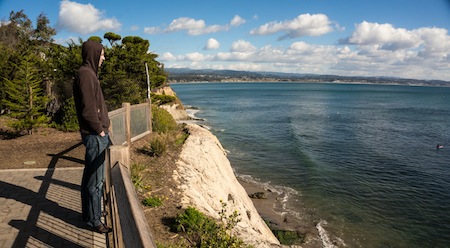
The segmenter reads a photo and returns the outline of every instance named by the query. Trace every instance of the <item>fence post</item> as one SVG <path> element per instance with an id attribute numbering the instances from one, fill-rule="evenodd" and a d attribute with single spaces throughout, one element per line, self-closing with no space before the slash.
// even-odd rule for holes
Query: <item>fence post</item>
<path id="1" fill-rule="evenodd" d="M 122 107 L 125 108 L 125 130 L 127 142 L 127 146 L 131 146 L 131 107 L 130 103 L 124 103 L 123 102 Z"/>

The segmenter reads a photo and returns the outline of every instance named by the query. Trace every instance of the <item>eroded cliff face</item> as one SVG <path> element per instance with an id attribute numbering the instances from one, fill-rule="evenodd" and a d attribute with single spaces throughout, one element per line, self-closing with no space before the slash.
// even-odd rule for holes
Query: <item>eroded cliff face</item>
<path id="1" fill-rule="evenodd" d="M 219 141 L 210 131 L 196 124 L 186 124 L 190 134 L 184 145 L 177 164 L 178 169 L 174 173 L 174 179 L 178 181 L 182 192 L 182 206 L 185 207 L 191 206 L 206 214 L 220 220 L 219 212 L 222 210 L 221 200 L 227 204 L 227 217 L 234 211 L 239 211 L 241 220 L 233 230 L 233 234 L 235 234 L 241 238 L 247 243 L 257 247 L 280 247 L 279 242 L 265 223 L 258 213 L 245 190 L 237 180 L 235 176 L 225 151 Z"/>
<path id="2" fill-rule="evenodd" d="M 172 96 L 176 96 L 176 94 L 172 89 L 170 86 L 167 86 L 160 88 L 155 91 L 155 94 L 166 95 Z"/>

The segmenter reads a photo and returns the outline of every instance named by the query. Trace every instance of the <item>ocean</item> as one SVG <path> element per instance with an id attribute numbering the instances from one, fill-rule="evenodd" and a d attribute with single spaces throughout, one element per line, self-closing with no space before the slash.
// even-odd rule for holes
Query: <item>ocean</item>
<path id="1" fill-rule="evenodd" d="M 450 88 L 385 85 L 306 83 L 187 83 L 171 85 L 185 106 L 196 108 L 196 117 L 202 118 L 213 134 L 219 138 L 237 175 L 284 190 L 286 197 L 282 211 L 288 212 L 302 222 L 319 229 L 323 247 L 450 247 Z M 437 150 L 437 144 L 444 146 Z"/>

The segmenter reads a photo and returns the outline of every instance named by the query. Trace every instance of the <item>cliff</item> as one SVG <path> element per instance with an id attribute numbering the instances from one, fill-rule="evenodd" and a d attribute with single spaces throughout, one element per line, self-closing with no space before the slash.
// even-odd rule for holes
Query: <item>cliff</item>
<path id="1" fill-rule="evenodd" d="M 181 205 L 184 207 L 192 206 L 204 213 L 217 219 L 220 218 L 218 213 L 222 210 L 221 200 L 227 204 L 228 215 L 237 210 L 240 215 L 241 220 L 233 230 L 235 234 L 241 238 L 247 243 L 257 247 L 280 247 L 279 242 L 265 223 L 258 213 L 242 185 L 237 181 L 225 151 L 217 138 L 210 132 L 206 129 L 196 124 L 187 124 L 190 135 L 185 143 L 177 163 L 177 171 L 174 172 L 174 179 L 179 182 L 180 188 L 183 193 Z"/>

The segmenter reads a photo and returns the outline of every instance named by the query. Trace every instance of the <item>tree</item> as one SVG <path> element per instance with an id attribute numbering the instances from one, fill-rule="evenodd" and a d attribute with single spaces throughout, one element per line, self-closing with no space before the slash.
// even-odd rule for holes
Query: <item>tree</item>
<path id="1" fill-rule="evenodd" d="M 77 44 L 73 39 L 65 46 L 54 44 L 50 47 L 49 52 L 48 65 L 51 69 L 52 73 L 51 77 L 54 82 L 54 89 L 53 89 L 60 99 L 62 103 L 68 98 L 72 97 L 72 85 L 73 79 L 82 63 L 81 49 L 81 45 L 84 41 L 80 39 Z"/>
<path id="2" fill-rule="evenodd" d="M 26 54 L 23 58 L 20 64 L 15 65 L 17 72 L 13 80 L 5 79 L 5 86 L 6 97 L 3 101 L 5 106 L 9 108 L 11 112 L 11 116 L 17 119 L 12 125 L 17 131 L 27 130 L 28 134 L 32 134 L 33 128 L 48 121 L 44 111 L 47 103 L 47 99 L 43 92 L 42 85 L 42 80 L 38 76 L 38 72 L 35 66 L 35 62 L 36 58 L 34 58 L 33 54 Z"/>
<path id="3" fill-rule="evenodd" d="M 111 46 L 113 46 L 115 42 L 116 42 L 122 39 L 121 36 L 112 32 L 107 32 L 106 34 L 105 32 L 104 38 L 108 40 L 109 41 Z"/>
<path id="4" fill-rule="evenodd" d="M 24 46 L 29 39 L 33 31 L 31 22 L 22 10 L 18 12 L 11 11 L 10 14 L 9 20 L 6 24 L 2 23 L 0 25 L 0 42 L 1 42 L 8 47 L 17 50 L 23 49 Z"/>
<path id="5" fill-rule="evenodd" d="M 33 37 L 36 41 L 37 40 L 49 43 L 49 42 L 53 42 L 55 40 L 51 37 L 55 35 L 56 35 L 56 30 L 50 27 L 49 25 L 50 21 L 49 20 L 45 14 L 41 13 L 37 18 L 36 27 L 33 33 Z"/>
<path id="6" fill-rule="evenodd" d="M 108 106 L 111 108 L 120 107 L 121 101 L 128 101 L 138 103 L 137 101 L 144 102 L 146 98 L 147 86 L 147 78 L 145 68 L 146 62 L 149 67 L 149 72 L 152 83 L 152 88 L 158 87 L 166 82 L 167 75 L 164 72 L 162 64 L 156 61 L 157 55 L 149 52 L 150 41 L 137 36 L 128 36 L 123 38 L 121 44 L 116 44 L 105 51 L 107 59 L 101 69 L 99 74 L 103 87 L 106 99 L 108 99 Z M 107 38 L 119 38 L 108 32 L 104 37 Z"/>
<path id="7" fill-rule="evenodd" d="M 18 126 L 31 128 L 40 120 L 44 120 L 45 115 L 53 117 L 53 121 L 58 121 L 58 116 L 61 112 L 60 108 L 70 116 L 72 112 L 68 101 L 72 96 L 72 83 L 78 69 L 82 63 L 81 50 L 82 39 L 70 42 L 66 45 L 54 44 L 53 36 L 57 33 L 50 25 L 49 19 L 42 13 L 37 17 L 35 29 L 23 10 L 18 12 L 11 11 L 9 21 L 0 23 L 0 113 L 7 111 L 14 117 L 19 118 Z M 128 36 L 122 39 L 121 36 L 112 32 L 107 32 L 104 36 L 112 46 L 104 48 L 107 59 L 99 71 L 99 75 L 110 110 L 120 106 L 123 101 L 134 103 L 144 102 L 147 94 L 147 80 L 145 64 L 148 65 L 152 89 L 159 87 L 165 83 L 167 76 L 161 63 L 156 60 L 157 54 L 149 52 L 150 41 L 137 36 Z M 102 37 L 92 36 L 88 39 L 102 43 Z M 62 120 L 66 122 L 69 117 L 65 116 Z M 46 109 L 44 103 L 48 101 Z"/>
<path id="8" fill-rule="evenodd" d="M 10 16 L 10 24 L 8 25 L 11 25 L 16 28 L 16 35 L 19 40 L 19 41 L 23 41 L 28 40 L 33 32 L 32 26 L 32 22 L 31 21 L 24 12 L 24 10 L 22 10 L 18 12 L 11 11 Z"/>
<path id="9" fill-rule="evenodd" d="M 93 41 L 97 42 L 102 43 L 102 41 L 103 41 L 101 37 L 97 36 L 92 36 L 88 38 L 89 41 Z"/>
<path id="10" fill-rule="evenodd" d="M 6 98 L 5 86 L 5 79 L 6 79 L 10 78 L 14 71 L 14 67 L 12 66 L 12 62 L 16 61 L 16 58 L 14 50 L 9 46 L 4 44 L 3 42 L 0 42 L 0 55 L 0 76 L 1 74 L 0 81 L 0 113 L 3 113 L 5 109 L 3 100 Z"/>
<path id="11" fill-rule="evenodd" d="M 109 109 L 113 110 L 121 107 L 123 102 L 127 102 L 133 104 L 137 104 L 142 102 L 145 98 L 144 94 L 145 92 L 140 88 L 138 83 L 132 79 L 128 79 L 121 79 L 114 82 L 110 82 L 108 87 L 104 87 L 103 91 L 105 95 L 107 95 L 106 99 L 106 103 Z"/>

